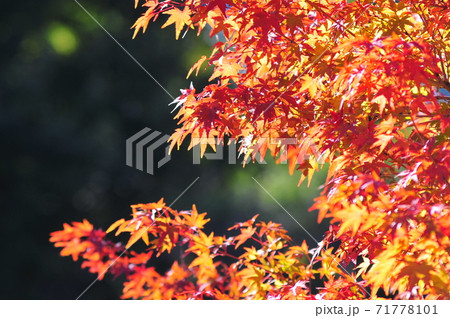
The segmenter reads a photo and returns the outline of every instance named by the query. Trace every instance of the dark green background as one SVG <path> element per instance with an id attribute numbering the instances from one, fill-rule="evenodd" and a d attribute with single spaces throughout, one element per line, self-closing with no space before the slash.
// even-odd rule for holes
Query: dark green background
<path id="1" fill-rule="evenodd" d="M 0 5 L 0 40 L 2 48 L 0 62 L 0 133 L 1 146 L 0 167 L 1 180 L 0 205 L 2 219 L 0 224 L 1 242 L 1 299 L 75 299 L 96 277 L 80 268 L 80 264 L 59 256 L 59 251 L 48 242 L 50 232 L 61 229 L 63 223 L 85 219 L 104 229 L 116 220 L 130 214 L 130 204 L 158 201 L 162 196 L 169 204 L 198 176 L 198 182 L 173 205 L 177 209 L 189 209 L 194 202 L 200 211 L 207 211 L 212 220 L 207 228 L 221 234 L 235 222 L 246 220 L 258 212 L 262 219 L 282 223 L 298 243 L 307 236 L 301 229 L 250 177 L 254 177 L 320 241 L 325 226 L 317 227 L 315 213 L 306 212 L 324 179 L 324 173 L 317 175 L 309 189 L 304 185 L 298 188 L 299 173 L 289 176 L 286 165 L 275 165 L 271 159 L 267 165 L 228 165 L 226 161 L 202 161 L 201 165 L 192 165 L 192 151 L 187 152 L 187 145 L 172 154 L 172 159 L 152 176 L 125 165 L 125 140 L 146 126 L 170 135 L 176 126 L 170 106 L 171 98 L 72 0 L 58 1 L 36 1 L 6 2 Z M 184 79 L 191 65 L 203 54 L 207 54 L 211 43 L 206 34 L 198 39 L 192 30 L 181 40 L 175 42 L 173 26 L 161 31 L 162 20 L 150 25 L 147 32 L 133 40 L 130 27 L 143 10 L 134 10 L 134 0 L 120 1 L 98 1 L 80 2 L 173 96 L 178 96 L 180 89 L 188 87 L 191 80 Z M 120 295 L 122 282 L 108 277 L 97 283 L 84 295 L 82 299 L 117 299 Z M 207 74 L 192 80 L 198 90 L 206 84 Z M 163 271 L 171 260 L 166 257 L 152 263 Z"/>

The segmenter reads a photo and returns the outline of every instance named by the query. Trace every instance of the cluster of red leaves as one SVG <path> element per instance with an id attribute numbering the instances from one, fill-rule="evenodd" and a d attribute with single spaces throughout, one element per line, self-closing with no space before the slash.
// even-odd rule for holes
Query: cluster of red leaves
<path id="1" fill-rule="evenodd" d="M 166 26 L 175 24 L 176 37 L 190 29 L 201 32 L 207 28 L 217 40 L 209 57 L 203 55 L 190 71 L 198 73 L 205 63 L 213 68 L 211 83 L 198 93 L 194 87 L 187 89 L 175 100 L 180 126 L 171 137 L 172 147 L 179 147 L 187 136 L 191 137 L 190 147 L 200 144 L 203 150 L 227 136 L 243 140 L 241 150 L 250 159 L 268 152 L 280 160 L 288 159 L 290 171 L 301 170 L 301 179 L 310 178 L 322 162 L 330 164 L 325 190 L 311 209 L 319 211 L 319 221 L 329 217 L 333 223 L 322 245 L 323 253 L 317 273 L 323 276 L 327 298 L 368 298 L 358 287 L 365 286 L 374 298 L 381 287 L 386 294 L 403 299 L 450 299 L 450 186 L 450 115 L 450 30 L 450 4 L 442 0 L 365 1 L 325 0 L 200 0 L 170 1 L 148 0 L 143 4 L 148 10 L 135 23 L 135 35 L 153 19 L 168 15 Z M 216 290 L 230 298 L 312 297 L 306 281 L 314 275 L 309 265 L 292 263 L 292 256 L 275 250 L 261 258 L 257 252 L 239 258 L 250 264 L 253 256 L 261 264 L 255 267 L 246 264 L 247 275 L 236 276 L 242 263 L 218 269 L 212 265 L 211 249 L 198 249 L 196 255 L 204 258 L 205 277 L 190 282 L 196 291 L 209 290 L 218 298 Z M 177 235 L 153 230 L 152 235 L 166 235 L 151 246 L 169 252 L 175 241 L 188 235 L 179 228 Z M 199 287 L 198 281 L 204 282 L 213 276 L 222 287 Z M 350 276 L 338 269 L 351 263 L 357 268 Z M 208 241 L 207 246 L 232 242 L 239 246 L 241 241 Z M 132 229 L 128 223 L 121 223 L 119 230 Z M 148 277 L 161 277 L 152 271 Z M 149 286 L 147 293 L 158 293 Z M 80 247 L 68 244 L 76 252 Z M 176 264 L 176 273 L 183 268 Z M 294 139 L 297 143 L 282 143 Z M 352 274 L 362 281 L 358 284 Z"/>
<path id="2" fill-rule="evenodd" d="M 151 253 L 140 254 L 133 252 L 126 253 L 127 255 L 120 257 L 125 250 L 122 244 L 118 243 L 116 244 L 111 241 L 105 239 L 106 233 L 101 230 L 94 229 L 93 225 L 86 220 L 82 222 L 73 222 L 72 225 L 64 224 L 64 229 L 60 231 L 54 232 L 51 235 L 50 241 L 55 243 L 55 247 L 62 247 L 61 256 L 71 256 L 75 262 L 81 257 L 83 259 L 82 268 L 88 268 L 91 273 L 98 274 L 99 279 L 102 279 L 107 271 L 115 276 L 123 274 L 128 274 L 133 266 L 144 264 L 150 259 Z"/>
<path id="3" fill-rule="evenodd" d="M 167 207 L 162 200 L 156 203 L 132 205 L 133 214 L 130 220 L 121 219 L 113 224 L 107 231 L 97 230 L 87 221 L 64 224 L 64 229 L 51 234 L 51 240 L 58 247 L 64 247 L 60 255 L 67 256 L 71 255 L 75 261 L 80 257 L 84 260 L 81 267 L 87 267 L 101 279 L 107 271 L 115 275 L 123 274 L 125 278 L 122 298 L 143 299 L 322 299 L 357 299 L 363 297 L 365 292 L 361 283 L 356 282 L 355 277 L 347 274 L 334 263 L 328 251 L 317 251 L 312 258 L 305 242 L 300 246 L 291 246 L 292 241 L 280 225 L 272 222 L 256 222 L 256 216 L 229 229 L 238 232 L 235 236 L 215 236 L 214 233 L 207 234 L 203 231 L 204 225 L 210 220 L 205 218 L 206 213 L 199 214 L 195 206 L 189 211 L 177 211 Z M 171 253 L 176 246 L 184 251 L 179 262 L 175 261 L 169 270 L 163 274 L 159 273 L 149 264 L 154 253 L 156 258 L 165 252 Z M 128 231 L 131 235 L 125 248 L 121 245 L 105 239 L 106 234 L 116 230 L 116 235 Z M 316 274 L 328 277 L 325 287 L 317 291 L 312 288 L 310 282 Z M 137 253 L 128 249 L 140 239 L 147 246 L 144 252 Z M 316 269 L 316 263 L 327 262 L 329 268 L 325 271 Z"/>

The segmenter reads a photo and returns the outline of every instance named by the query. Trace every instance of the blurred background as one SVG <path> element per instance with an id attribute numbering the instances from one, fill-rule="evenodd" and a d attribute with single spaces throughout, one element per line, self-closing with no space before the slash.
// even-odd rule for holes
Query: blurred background
<path id="1" fill-rule="evenodd" d="M 319 240 L 327 225 L 316 225 L 316 213 L 307 212 L 325 179 L 325 171 L 316 174 L 309 188 L 304 185 L 296 187 L 301 174 L 289 175 L 287 165 L 277 165 L 267 157 L 267 165 L 249 164 L 244 168 L 240 165 L 229 165 L 227 160 L 202 160 L 201 165 L 193 165 L 193 151 L 187 151 L 187 144 L 172 153 L 172 159 L 152 175 L 125 165 L 125 140 L 146 127 L 170 135 L 176 127 L 170 98 L 73 0 L 5 2 L 0 6 L 1 27 L 0 124 L 1 155 L 0 160 L 0 206 L 2 213 L 0 228 L 2 243 L 0 299 L 76 299 L 96 277 L 69 258 L 59 256 L 59 250 L 49 243 L 49 234 L 62 228 L 63 223 L 87 219 L 97 227 L 105 229 L 117 219 L 130 216 L 130 204 L 153 202 L 163 197 L 169 205 L 198 177 L 201 177 L 172 207 L 176 209 L 190 209 L 194 203 L 201 212 L 208 212 L 211 221 L 206 229 L 224 235 L 227 228 L 240 221 L 245 221 L 258 212 L 262 220 L 281 223 L 298 244 L 305 238 L 312 247 L 316 245 L 300 228 L 251 178 L 256 178 L 295 218 Z M 185 80 L 189 67 L 202 55 L 208 55 L 211 42 L 207 35 L 198 37 L 191 31 L 182 39 L 175 41 L 173 27 L 160 30 L 163 20 L 150 24 L 146 33 L 133 40 L 131 26 L 143 11 L 134 9 L 134 0 L 118 1 L 79 1 L 101 24 L 113 36 L 175 97 L 192 82 L 198 90 L 207 83 L 208 73 Z M 119 299 L 123 281 L 107 278 L 93 285 L 82 299 Z M 162 272 L 172 261 L 165 257 L 152 261 Z"/>

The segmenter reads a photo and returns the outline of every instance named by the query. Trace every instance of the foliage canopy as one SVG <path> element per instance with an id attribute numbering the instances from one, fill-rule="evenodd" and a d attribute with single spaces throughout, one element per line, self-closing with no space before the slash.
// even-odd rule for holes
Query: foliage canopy
<path id="1" fill-rule="evenodd" d="M 187 0 L 182 2 L 149 0 L 143 3 L 147 11 L 135 22 L 135 36 L 146 29 L 151 20 L 168 17 L 163 27 L 174 24 L 176 38 L 194 28 L 199 34 L 207 29 L 211 37 L 218 37 L 209 57 L 202 56 L 189 73 L 198 73 L 203 67 L 212 66 L 211 83 L 198 93 L 194 87 L 183 90 L 175 102 L 180 126 L 171 137 L 172 147 L 179 147 L 189 135 L 191 147 L 201 144 L 202 150 L 227 136 L 243 140 L 241 151 L 250 158 L 269 153 L 280 160 L 288 160 L 290 172 L 301 170 L 301 180 L 310 179 L 321 161 L 330 164 L 325 189 L 310 210 L 318 210 L 318 221 L 330 217 L 332 224 L 320 246 L 311 250 L 306 244 L 294 245 L 279 224 L 256 221 L 256 217 L 233 227 L 238 233 L 232 236 L 217 236 L 202 231 L 207 219 L 193 207 L 191 211 L 175 211 L 161 202 L 133 205 L 132 219 L 115 222 L 108 231 L 129 232 L 130 238 L 126 246 L 105 240 L 105 231 L 94 229 L 89 222 L 65 224 L 64 230 L 52 233 L 51 241 L 63 249 L 61 254 L 84 259 L 83 266 L 102 277 L 106 268 L 114 275 L 126 275 L 123 298 L 168 299 L 202 298 L 229 299 L 374 299 L 381 288 L 386 295 L 402 299 L 449 299 L 450 281 L 449 141 L 450 5 L 443 0 L 369 1 L 313 0 Z M 189 264 L 174 263 L 170 270 L 162 275 L 146 264 L 153 254 L 170 253 L 175 246 L 182 246 L 192 260 Z M 138 253 L 127 250 L 140 238 L 149 246 L 146 252 Z M 310 281 L 319 278 L 323 281 L 323 288 L 312 288 Z M 282 143 L 295 138 L 297 144 Z"/>

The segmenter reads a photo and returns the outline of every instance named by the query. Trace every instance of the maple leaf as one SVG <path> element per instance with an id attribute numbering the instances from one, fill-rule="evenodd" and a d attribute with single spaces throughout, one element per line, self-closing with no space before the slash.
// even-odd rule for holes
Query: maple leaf
<path id="1" fill-rule="evenodd" d="M 164 28 L 170 25 L 175 23 L 175 36 L 178 41 L 178 39 L 180 34 L 184 26 L 186 25 L 190 26 L 191 24 L 191 10 L 186 6 L 183 10 L 177 9 L 179 8 L 174 8 L 164 12 L 164 14 L 171 15 L 163 25 L 162 28 Z"/>
<path id="2" fill-rule="evenodd" d="M 203 63 L 208 59 L 204 54 L 190 69 L 186 77 L 187 79 L 191 75 L 194 70 L 196 71 L 195 74 L 197 77 L 200 68 Z"/>
<path id="3" fill-rule="evenodd" d="M 107 229 L 106 233 L 112 232 L 115 229 L 120 225 L 125 222 L 125 219 L 121 219 L 115 222 Z"/>
<path id="4" fill-rule="evenodd" d="M 135 29 L 133 36 L 133 40 L 137 35 L 141 28 L 144 34 L 146 30 L 148 26 L 148 25 L 152 18 L 156 18 L 158 15 L 158 13 L 156 9 L 160 3 L 156 0 L 147 0 L 143 5 L 149 8 L 147 10 L 140 18 L 139 16 L 138 20 L 134 23 L 135 24 L 131 27 Z M 135 0 L 135 6 L 137 6 L 139 1 L 140 0 Z"/>
<path id="5" fill-rule="evenodd" d="M 256 228 L 248 227 L 249 228 L 241 229 L 241 234 L 235 237 L 235 241 L 237 241 L 236 246 L 235 244 L 235 249 L 237 249 L 241 244 L 245 243 L 248 239 L 252 237 L 256 231 Z"/>

